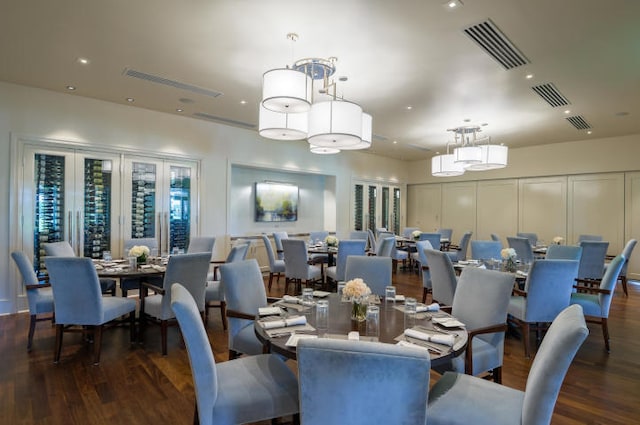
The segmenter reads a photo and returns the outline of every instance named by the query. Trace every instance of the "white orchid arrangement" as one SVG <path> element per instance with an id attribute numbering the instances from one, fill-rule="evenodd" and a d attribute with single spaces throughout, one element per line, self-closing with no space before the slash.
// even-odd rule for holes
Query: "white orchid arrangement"
<path id="1" fill-rule="evenodd" d="M 560 236 L 556 236 L 553 238 L 553 242 L 556 244 L 561 244 L 564 240 L 564 238 Z"/>
<path id="2" fill-rule="evenodd" d="M 364 281 L 360 278 L 356 278 L 346 282 L 343 291 L 343 295 L 350 298 L 360 298 L 369 296 L 371 294 L 371 290 Z"/>
<path id="3" fill-rule="evenodd" d="M 501 251 L 501 257 L 506 260 L 509 259 L 515 259 L 517 256 L 515 249 L 511 248 L 503 248 Z"/>
<path id="4" fill-rule="evenodd" d="M 134 257 L 145 259 L 149 256 L 150 252 L 150 250 L 147 246 L 141 245 L 137 245 L 132 247 L 129 251 L 128 255 Z"/>
<path id="5" fill-rule="evenodd" d="M 417 240 L 418 239 L 419 239 L 422 233 L 420 230 L 414 230 L 412 233 L 412 237 Z"/>
<path id="6" fill-rule="evenodd" d="M 330 235 L 325 238 L 325 242 L 327 245 L 328 246 L 337 246 L 339 242 L 338 238 L 332 235 Z"/>

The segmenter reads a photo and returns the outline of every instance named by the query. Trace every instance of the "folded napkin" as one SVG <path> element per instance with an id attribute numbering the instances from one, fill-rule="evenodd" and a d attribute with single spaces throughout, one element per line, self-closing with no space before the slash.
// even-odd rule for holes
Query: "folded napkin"
<path id="1" fill-rule="evenodd" d="M 295 326 L 300 325 L 306 325 L 306 316 L 293 316 L 286 319 L 265 321 L 260 322 L 264 329 L 271 329 L 287 327 Z"/>
<path id="2" fill-rule="evenodd" d="M 429 351 L 429 348 L 422 345 L 412 343 L 408 341 L 403 340 L 396 342 L 396 345 L 405 347 L 416 348 Z"/>
<path id="3" fill-rule="evenodd" d="M 517 270 L 516 273 L 516 275 L 520 275 L 525 277 L 528 276 L 528 273 L 524 271 L 520 270 Z"/>
<path id="4" fill-rule="evenodd" d="M 429 305 L 423 305 L 421 304 L 416 306 L 416 312 L 426 312 L 439 311 L 440 308 L 438 303 L 435 302 Z"/>
<path id="5" fill-rule="evenodd" d="M 455 335 L 450 334 L 430 333 L 423 332 L 415 329 L 407 329 L 403 332 L 405 336 L 413 338 L 431 342 L 451 346 L 453 346 L 455 339 Z"/>
<path id="6" fill-rule="evenodd" d="M 161 272 L 165 272 L 166 271 L 166 267 L 154 264 L 155 265 L 151 265 L 152 268 L 156 270 Z"/>
<path id="7" fill-rule="evenodd" d="M 282 301 L 287 303 L 296 304 L 300 303 L 301 301 L 301 299 L 297 297 L 288 295 L 284 295 L 282 298 Z"/>
<path id="8" fill-rule="evenodd" d="M 446 316 L 448 317 L 433 317 L 432 320 L 433 322 L 445 327 L 465 327 L 464 323 L 461 322 L 455 318 Z"/>

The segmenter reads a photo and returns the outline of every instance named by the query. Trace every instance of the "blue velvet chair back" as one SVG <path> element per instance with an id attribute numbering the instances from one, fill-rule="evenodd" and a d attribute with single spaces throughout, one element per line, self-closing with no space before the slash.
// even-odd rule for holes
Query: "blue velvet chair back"
<path id="1" fill-rule="evenodd" d="M 498 242 L 500 242 L 502 244 L 501 238 L 497 234 L 493 233 L 491 235 L 491 240 Z"/>
<path id="2" fill-rule="evenodd" d="M 533 262 L 534 258 L 532 246 L 529 239 L 521 237 L 507 237 L 508 245 L 516 251 L 517 259 L 524 263 L 529 263 Z"/>
<path id="3" fill-rule="evenodd" d="M 163 320 L 174 317 L 170 305 L 171 300 L 169 296 L 170 292 L 170 288 L 173 283 L 179 283 L 189 291 L 194 299 L 200 312 L 205 310 L 205 293 L 207 273 L 209 269 L 211 257 L 211 253 L 200 253 L 176 255 L 169 257 L 163 282 L 163 287 L 166 292 L 161 301 L 161 310 L 159 318 Z"/>
<path id="4" fill-rule="evenodd" d="M 379 257 L 391 257 L 393 249 L 395 245 L 395 237 L 387 237 L 380 239 L 380 237 L 376 243 L 376 255 Z"/>
<path id="5" fill-rule="evenodd" d="M 578 237 L 578 244 L 579 244 L 584 241 L 594 241 L 598 242 L 599 241 L 603 241 L 603 237 L 600 235 L 580 234 Z"/>
<path id="6" fill-rule="evenodd" d="M 452 306 L 457 287 L 457 279 L 453 265 L 448 255 L 444 252 L 435 249 L 431 250 L 424 250 L 431 278 L 432 296 L 434 300 L 444 305 Z"/>
<path id="7" fill-rule="evenodd" d="M 228 254 L 225 262 L 228 263 L 234 262 L 241 261 L 245 259 L 248 251 L 249 245 L 248 243 L 241 243 L 232 247 Z"/>
<path id="8" fill-rule="evenodd" d="M 624 257 L 622 255 L 618 255 L 610 262 L 600 284 L 600 289 L 608 290 L 609 294 L 601 293 L 597 295 L 599 304 L 601 309 L 601 317 L 608 318 L 612 299 L 618 277 L 621 271 L 625 261 Z"/>
<path id="9" fill-rule="evenodd" d="M 26 292 L 30 315 L 33 315 L 43 313 L 48 313 L 54 311 L 53 297 L 51 289 L 42 287 L 44 288 L 27 289 Z M 33 266 L 27 256 L 21 251 L 13 251 L 11 255 L 18 268 L 25 286 L 30 285 L 38 285 L 40 284 L 34 270 Z"/>
<path id="10" fill-rule="evenodd" d="M 580 261 L 582 254 L 582 247 L 578 246 L 568 245 L 560 245 L 554 244 L 549 246 L 548 246 L 545 258 L 550 260 L 554 259 L 559 260 L 571 260 Z"/>
<path id="11" fill-rule="evenodd" d="M 349 239 L 355 240 L 355 239 L 359 240 L 363 240 L 367 241 L 368 239 L 368 232 L 366 231 L 351 231 L 349 237 Z"/>
<path id="12" fill-rule="evenodd" d="M 530 323 L 537 322 L 552 322 L 560 312 L 569 306 L 572 291 L 578 271 L 579 264 L 577 260 L 545 260 L 536 260 L 532 265 L 525 283 L 526 299 L 525 314 L 523 320 Z"/>
<path id="13" fill-rule="evenodd" d="M 374 252 L 377 252 L 377 248 L 375 235 L 372 229 L 367 229 L 368 239 L 369 245 L 369 249 Z"/>
<path id="14" fill-rule="evenodd" d="M 441 234 L 439 233 L 421 233 L 419 240 L 421 241 L 425 241 L 423 240 L 429 241 L 432 247 L 432 249 L 439 250 L 441 245 Z"/>
<path id="15" fill-rule="evenodd" d="M 418 227 L 407 227 L 403 229 L 403 231 L 402 236 L 409 239 L 413 239 L 413 234 L 412 236 L 413 231 L 420 230 Z"/>
<path id="16" fill-rule="evenodd" d="M 622 255 L 625 259 L 624 265 L 623 266 L 620 272 L 620 276 L 625 276 L 626 278 L 627 273 L 628 265 L 633 251 L 637 243 L 637 239 L 630 239 L 627 243 L 623 249 L 622 254 Z"/>
<path id="17" fill-rule="evenodd" d="M 430 374 L 430 357 L 427 351 L 374 342 L 351 341 L 328 339 L 304 339 L 299 342 L 297 350 L 299 377 L 301 422 L 306 425 L 351 424 L 426 424 L 427 402 Z"/>
<path id="18" fill-rule="evenodd" d="M 281 231 L 279 232 L 273 232 L 274 243 L 275 243 L 278 259 L 284 259 L 282 240 L 287 239 L 289 238 L 288 233 L 285 231 Z"/>
<path id="19" fill-rule="evenodd" d="M 453 230 L 449 228 L 442 228 L 437 230 L 437 233 L 440 234 L 442 239 L 448 239 L 450 243 L 451 241 L 452 243 L 452 236 Z M 434 249 L 438 249 L 438 247 L 434 247 Z"/>
<path id="20" fill-rule="evenodd" d="M 135 239 L 128 239 L 124 241 L 123 250 L 123 254 L 126 258 L 130 249 L 134 246 L 147 246 L 152 253 L 155 249 L 156 253 L 158 249 L 158 242 L 156 238 L 137 238 Z"/>
<path id="21" fill-rule="evenodd" d="M 428 266 L 428 260 L 424 251 L 428 249 L 430 250 L 434 248 L 433 247 L 429 240 L 419 240 L 416 244 L 416 250 L 418 254 L 418 259 L 421 266 Z M 421 270 L 423 285 L 424 288 L 431 288 L 432 286 L 430 271 L 428 268 L 422 268 Z"/>
<path id="22" fill-rule="evenodd" d="M 519 237 L 528 239 L 531 246 L 533 247 L 537 245 L 538 237 L 536 233 L 518 232 L 516 236 Z"/>
<path id="23" fill-rule="evenodd" d="M 386 286 L 392 285 L 392 260 L 390 257 L 368 256 L 349 256 L 346 263 L 345 280 L 348 281 L 357 278 L 362 278 L 365 283 L 369 286 L 373 294 L 384 296 Z"/>
<path id="24" fill-rule="evenodd" d="M 313 232 L 309 232 L 309 239 L 314 243 L 320 242 L 324 242 L 329 233 L 328 231 L 311 231 Z"/>
<path id="25" fill-rule="evenodd" d="M 65 241 L 57 242 L 47 243 L 43 244 L 46 256 L 59 257 L 74 257 L 75 253 L 73 249 L 69 243 Z"/>
<path id="26" fill-rule="evenodd" d="M 579 243 L 582 248 L 582 253 L 578 275 L 578 278 L 585 279 L 602 279 L 604 272 L 604 267 L 605 259 L 609 245 L 609 242 L 595 241 L 583 241 Z"/>
<path id="27" fill-rule="evenodd" d="M 471 258 L 479 260 L 501 259 L 501 252 L 502 246 L 500 242 L 492 241 L 478 240 L 474 240 L 470 242 L 471 246 Z"/>
<path id="28" fill-rule="evenodd" d="M 307 246 L 304 240 L 296 239 L 287 239 L 282 240 L 285 262 L 285 274 L 287 278 L 294 279 L 300 279 L 304 280 L 308 279 L 309 270 Z"/>
<path id="29" fill-rule="evenodd" d="M 267 255 L 269 263 L 271 273 L 284 272 L 284 261 L 277 259 L 272 246 L 271 242 L 267 236 L 263 234 L 261 236 Z"/>
<path id="30" fill-rule="evenodd" d="M 205 252 L 212 253 L 215 242 L 215 237 L 201 236 L 203 237 L 191 237 L 188 248 L 187 253 L 194 253 Z"/>
<path id="31" fill-rule="evenodd" d="M 364 256 L 365 254 L 366 240 L 340 240 L 338 248 L 338 253 L 336 263 L 336 281 L 343 281 L 345 278 L 345 274 L 347 259 L 350 256 Z"/>
<path id="32" fill-rule="evenodd" d="M 466 232 L 461 239 L 459 246 L 459 249 L 457 253 L 457 261 L 466 260 L 467 256 L 467 252 L 470 242 L 472 234 L 472 232 Z"/>

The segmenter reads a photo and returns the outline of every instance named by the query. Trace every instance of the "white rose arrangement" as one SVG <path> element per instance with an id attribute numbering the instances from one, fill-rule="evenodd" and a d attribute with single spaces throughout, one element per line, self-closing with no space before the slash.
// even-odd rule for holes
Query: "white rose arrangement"
<path id="1" fill-rule="evenodd" d="M 150 253 L 150 249 L 146 246 L 142 245 L 137 245 L 132 247 L 129 251 L 128 255 L 137 258 L 139 262 L 145 262 Z"/>
<path id="2" fill-rule="evenodd" d="M 338 238 L 332 235 L 330 235 L 325 238 L 325 242 L 327 245 L 328 246 L 337 246 L 339 241 Z"/>
<path id="3" fill-rule="evenodd" d="M 360 298 L 367 297 L 371 294 L 371 290 L 364 281 L 360 278 L 356 278 L 351 280 L 347 281 L 343 289 L 343 295 L 350 298 Z"/>
<path id="4" fill-rule="evenodd" d="M 517 255 L 515 249 L 511 248 L 505 248 L 501 250 L 501 257 L 506 260 L 510 259 L 513 260 Z"/>
<path id="5" fill-rule="evenodd" d="M 564 240 L 564 238 L 560 236 L 556 236 L 553 238 L 553 242 L 556 244 L 561 244 Z"/>
<path id="6" fill-rule="evenodd" d="M 415 230 L 412 232 L 412 236 L 415 240 L 419 239 L 422 233 L 420 230 Z"/>

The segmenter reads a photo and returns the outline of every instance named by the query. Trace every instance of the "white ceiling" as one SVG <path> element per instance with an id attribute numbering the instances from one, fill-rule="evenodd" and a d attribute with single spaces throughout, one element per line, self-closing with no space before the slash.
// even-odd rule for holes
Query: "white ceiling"
<path id="1" fill-rule="evenodd" d="M 515 147 L 640 133 L 640 0 L 463 0 L 464 6 L 450 11 L 443 0 L 183 0 L 0 0 L 0 80 L 126 104 L 128 96 L 135 99 L 132 106 L 188 116 L 201 113 L 244 128 L 257 129 L 262 75 L 266 70 L 286 66 L 303 57 L 338 57 L 336 76 L 348 76 L 348 81 L 338 84 L 338 94 L 359 104 L 373 116 L 373 152 L 401 159 L 424 159 L 443 149 L 450 136 L 446 129 L 466 124 L 489 124 L 482 130 L 496 142 Z M 464 34 L 463 29 L 490 19 L 531 63 L 507 70 Z M 125 68 L 224 93 L 215 97 L 126 76 Z M 530 87 L 551 82 L 571 103 L 565 107 L 551 107 Z M 571 125 L 565 117 L 581 115 L 592 128 L 591 136 Z M 295 44 L 285 38 L 289 31 L 300 34 Z M 88 66 L 77 63 L 79 56 L 90 59 Z M 69 84 L 78 88 L 72 92 L 65 89 Z"/>

